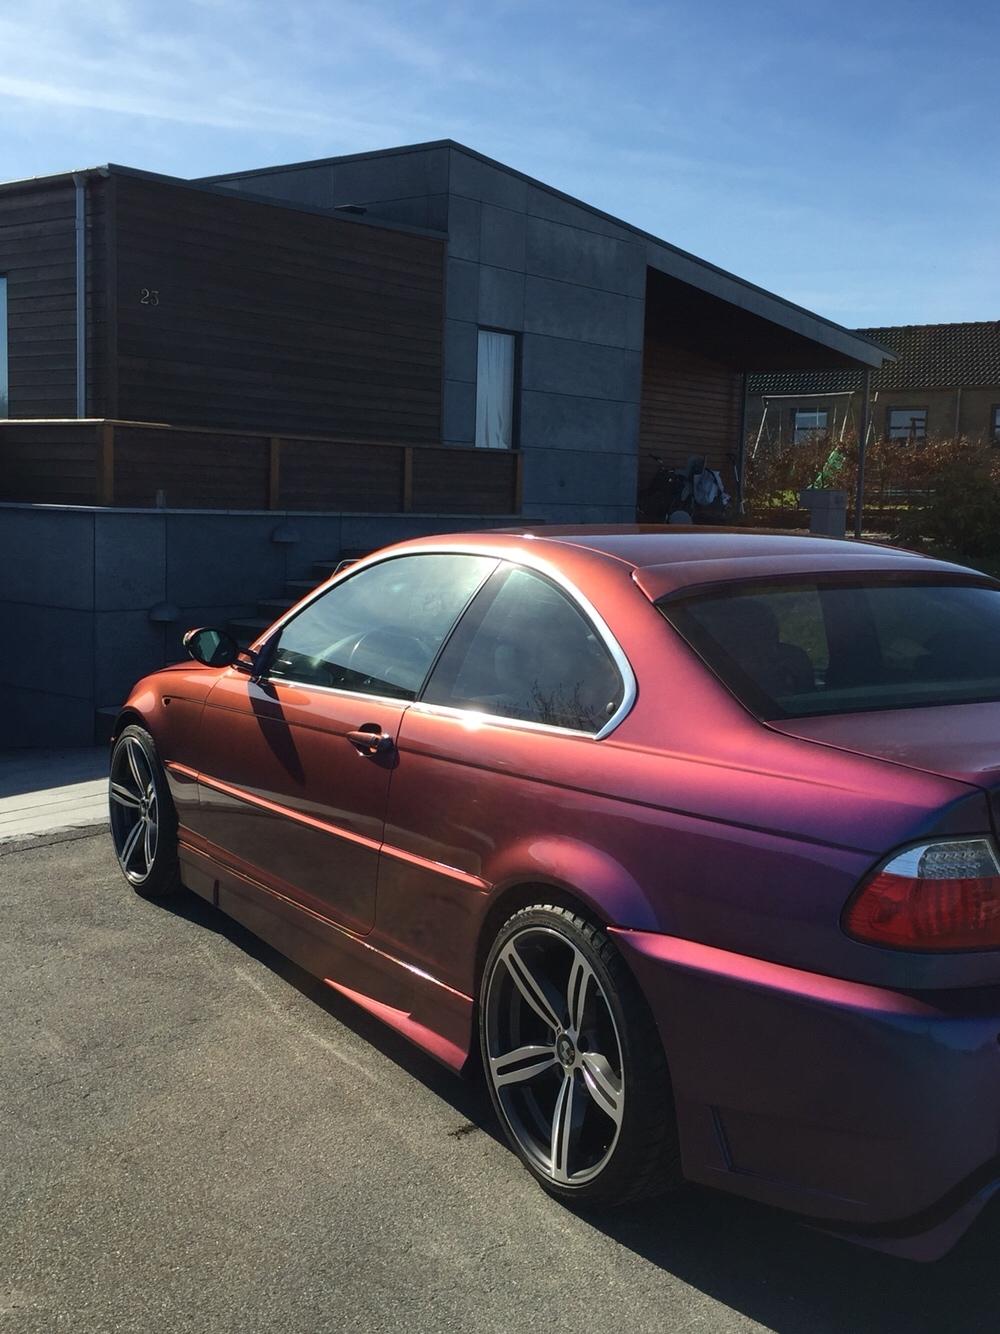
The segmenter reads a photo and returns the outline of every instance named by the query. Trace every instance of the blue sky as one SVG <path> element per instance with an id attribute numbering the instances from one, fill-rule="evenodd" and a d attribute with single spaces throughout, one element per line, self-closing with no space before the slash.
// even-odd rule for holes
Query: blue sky
<path id="1" fill-rule="evenodd" d="M 457 139 L 847 325 L 868 325 L 1000 318 L 1000 120 L 996 77 L 1000 6 L 975 0 L 938 1 L 688 0 L 593 2 L 402 0 L 269 0 L 7 0 L 0 8 L 0 45 L 7 54 L 0 77 L 0 180 L 113 161 L 156 171 L 191 176 L 446 137 Z"/>

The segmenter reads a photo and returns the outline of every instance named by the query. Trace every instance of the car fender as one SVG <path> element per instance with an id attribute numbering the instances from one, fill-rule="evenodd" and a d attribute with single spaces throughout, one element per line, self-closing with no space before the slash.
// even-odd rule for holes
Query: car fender
<path id="1" fill-rule="evenodd" d="M 579 902 L 602 924 L 641 930 L 663 930 L 663 903 L 655 910 L 647 892 L 627 867 L 607 853 L 583 841 L 563 836 L 540 837 L 532 834 L 503 849 L 496 862 L 484 868 L 492 887 L 488 897 L 489 910 L 526 885 L 548 885 Z"/>

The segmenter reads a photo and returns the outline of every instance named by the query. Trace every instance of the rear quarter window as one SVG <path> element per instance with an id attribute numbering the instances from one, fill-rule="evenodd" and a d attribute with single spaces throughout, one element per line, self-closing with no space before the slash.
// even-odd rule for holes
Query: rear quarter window
<path id="1" fill-rule="evenodd" d="M 1000 699 L 1000 589 L 985 584 L 894 580 L 783 581 L 734 587 L 662 602 L 659 609 L 725 683 L 750 708 L 762 717 L 781 718 Z"/>

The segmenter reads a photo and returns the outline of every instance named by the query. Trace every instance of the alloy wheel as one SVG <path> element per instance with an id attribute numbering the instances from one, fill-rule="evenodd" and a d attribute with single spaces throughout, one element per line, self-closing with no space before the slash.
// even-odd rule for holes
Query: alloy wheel
<path id="1" fill-rule="evenodd" d="M 141 744 L 133 736 L 125 736 L 116 748 L 112 761 L 109 792 L 111 833 L 116 853 L 123 872 L 133 885 L 140 885 L 146 881 L 153 868 L 157 848 L 159 816 L 157 791 L 151 762 Z"/>
<path id="2" fill-rule="evenodd" d="M 582 1186 L 597 1177 L 609 1161 L 618 1142 L 625 1106 L 625 1085 L 622 1047 L 616 1023 L 601 981 L 582 951 L 560 931 L 531 925 L 512 935 L 495 956 L 485 996 L 485 1030 L 488 1074 L 504 1118 L 523 1155 L 544 1178 L 561 1187 Z"/>

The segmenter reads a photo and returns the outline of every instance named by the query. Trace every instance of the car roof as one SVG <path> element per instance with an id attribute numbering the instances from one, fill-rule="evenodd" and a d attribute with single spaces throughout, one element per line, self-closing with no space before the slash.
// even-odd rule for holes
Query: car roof
<path id="1" fill-rule="evenodd" d="M 848 574 L 912 572 L 970 576 L 966 568 L 904 549 L 867 542 L 787 531 L 686 525 L 527 525 L 520 527 L 451 535 L 445 540 L 518 547 L 529 542 L 536 553 L 544 547 L 556 564 L 566 563 L 565 556 L 587 554 L 628 565 L 638 586 L 653 600 L 697 584 L 715 584 L 747 579 L 841 572 Z M 561 561 L 559 547 L 566 553 Z"/>

